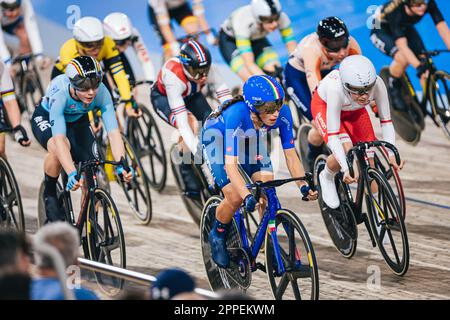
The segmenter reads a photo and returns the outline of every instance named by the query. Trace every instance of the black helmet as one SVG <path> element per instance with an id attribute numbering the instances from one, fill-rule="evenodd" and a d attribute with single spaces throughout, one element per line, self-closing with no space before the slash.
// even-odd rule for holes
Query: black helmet
<path id="1" fill-rule="evenodd" d="M 181 61 L 185 68 L 191 76 L 195 79 L 199 79 L 203 76 L 205 76 L 208 74 L 211 64 L 211 55 L 208 49 L 195 40 L 190 40 L 183 44 L 181 48 L 179 57 Z"/>
<path id="2" fill-rule="evenodd" d="M 321 20 L 317 28 L 317 32 L 320 41 L 328 51 L 336 52 L 343 48 L 347 47 L 349 42 L 349 32 L 345 24 L 342 20 L 337 17 L 328 17 Z"/>
<path id="3" fill-rule="evenodd" d="M 67 65 L 65 74 L 69 79 L 71 84 L 75 89 L 80 90 L 85 90 L 94 89 L 98 88 L 102 80 L 103 74 L 101 66 L 95 58 L 88 56 L 80 56 L 71 60 L 69 64 Z"/>

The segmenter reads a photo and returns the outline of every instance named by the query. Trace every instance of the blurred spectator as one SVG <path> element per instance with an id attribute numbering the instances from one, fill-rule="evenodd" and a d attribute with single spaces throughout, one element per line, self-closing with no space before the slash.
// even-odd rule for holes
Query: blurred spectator
<path id="1" fill-rule="evenodd" d="M 0 230 L 0 300 L 10 299 L 19 300 L 29 300 L 31 279 L 29 274 L 30 270 L 30 247 L 26 239 L 24 234 L 9 230 Z"/>
<path id="2" fill-rule="evenodd" d="M 200 300 L 204 298 L 194 292 L 195 288 L 195 283 L 193 278 L 184 271 L 180 269 L 167 269 L 160 272 L 156 277 L 157 280 L 152 284 L 150 294 L 152 300 Z"/>
<path id="3" fill-rule="evenodd" d="M 34 251 L 36 265 L 38 269 L 38 278 L 32 281 L 31 298 L 34 300 L 63 300 L 64 296 L 63 289 L 59 280 L 57 271 L 51 259 L 41 253 L 37 250 L 40 244 L 46 244 L 55 247 L 61 255 L 66 268 L 70 266 L 78 265 L 78 253 L 80 242 L 78 234 L 75 228 L 64 222 L 58 222 L 46 225 L 37 232 L 34 238 L 35 253 Z M 78 300 L 97 300 L 95 293 L 87 289 L 81 287 L 74 289 L 75 298 Z"/>

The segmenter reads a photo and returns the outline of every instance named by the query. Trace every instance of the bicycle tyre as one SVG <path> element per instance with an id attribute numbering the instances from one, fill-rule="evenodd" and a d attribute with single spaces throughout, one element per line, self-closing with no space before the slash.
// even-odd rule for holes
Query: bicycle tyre
<path id="1" fill-rule="evenodd" d="M 119 213 L 115 204 L 109 193 L 102 189 L 98 188 L 94 190 L 94 199 L 88 199 L 87 208 L 87 219 L 85 227 L 89 257 L 91 260 L 126 269 L 126 254 L 125 239 Z M 124 283 L 123 279 L 110 278 L 98 272 L 94 272 L 97 283 L 102 291 L 109 296 L 116 296 L 122 289 Z M 103 210 L 103 223 L 108 224 L 106 227 L 99 225 L 99 213 L 91 208 L 93 200 L 97 209 L 98 202 L 102 202 L 103 209 L 105 209 L 104 203 L 111 209 L 111 213 L 105 212 L 109 210 Z M 111 251 L 107 252 L 108 247 L 119 248 L 118 258 L 119 264 L 112 261 Z M 112 238 L 108 233 L 112 232 L 113 225 L 111 221 L 114 223 L 117 233 L 116 235 L 112 234 Z"/>
<path id="2" fill-rule="evenodd" d="M 275 217 L 275 230 L 278 230 L 278 226 L 283 225 L 289 243 L 287 252 L 280 246 L 283 262 L 287 272 L 282 275 L 277 275 L 276 263 L 273 259 L 274 248 L 273 247 L 273 241 L 270 233 L 266 233 L 265 244 L 265 257 L 266 271 L 269 283 L 271 287 L 274 299 L 278 300 L 282 299 L 289 281 L 294 292 L 294 296 L 296 300 L 301 300 L 301 295 L 297 281 L 301 278 L 305 278 L 308 273 L 311 280 L 309 300 L 319 300 L 319 276 L 317 263 L 312 243 L 306 229 L 296 214 L 290 210 L 284 209 L 279 209 Z M 297 243 L 295 243 L 295 236 L 290 235 L 286 227 L 290 230 L 289 226 L 293 226 L 292 232 L 297 231 L 303 244 L 304 252 L 299 251 Z M 298 260 L 301 262 L 302 253 L 304 253 L 308 259 L 309 267 L 305 265 L 296 266 Z M 281 277 L 280 281 L 277 285 L 276 277 Z M 299 287 L 304 288 L 309 286 L 303 284 Z M 280 244 L 281 237 L 277 237 Z M 279 291 L 280 287 L 284 290 Z"/>
<path id="3" fill-rule="evenodd" d="M 223 269 L 217 266 L 212 259 L 208 237 L 215 219 L 214 211 L 211 209 L 218 206 L 223 199 L 221 196 L 211 196 L 206 202 L 202 212 L 200 227 L 200 242 L 202 250 L 202 256 L 209 284 L 212 291 L 216 291 L 224 289 L 229 289 L 233 288 L 238 289 L 242 289 L 239 284 L 232 279 L 227 277 L 227 272 Z M 241 247 L 242 245 L 237 226 L 233 218 L 227 234 L 227 247 L 232 248 L 237 246 Z M 251 278 L 251 271 L 250 276 Z"/>
<path id="4" fill-rule="evenodd" d="M 326 155 L 321 155 L 315 160 L 314 171 L 315 186 L 317 186 L 319 193 L 319 198 L 318 200 L 321 213 L 325 226 L 334 246 L 341 255 L 348 259 L 352 258 L 356 251 L 358 234 L 357 223 L 350 200 L 347 197 L 346 190 L 347 192 L 346 186 L 337 181 L 337 185 L 336 185 L 341 204 L 339 208 L 334 210 L 327 207 L 323 200 L 321 190 L 319 175 L 326 163 Z"/>
<path id="5" fill-rule="evenodd" d="M 207 200 L 206 198 L 204 202 L 202 198 L 199 200 L 194 199 L 183 194 L 183 190 L 182 187 L 183 181 L 176 163 L 177 161 L 175 160 L 178 154 L 177 144 L 173 144 L 170 149 L 170 162 L 173 175 L 174 175 L 176 187 L 180 194 L 182 201 L 193 220 L 199 227 L 201 219 L 204 204 Z"/>
<path id="6" fill-rule="evenodd" d="M 21 196 L 19 187 L 13 171 L 8 161 L 0 156 L 0 184 L 1 182 L 0 197 L 2 198 L 1 205 L 3 205 L 4 213 L 5 216 L 0 220 L 7 228 L 11 228 L 25 233 L 25 220 Z M 13 223 L 13 227 L 11 227 L 11 223 Z"/>
<path id="7" fill-rule="evenodd" d="M 433 77 L 430 83 L 429 95 L 429 99 L 434 117 L 434 120 L 441 129 L 446 137 L 450 140 L 450 76 L 448 73 L 441 71 L 436 71 L 436 81 Z"/>
<path id="8" fill-rule="evenodd" d="M 408 238 L 406 228 L 403 220 L 398 202 L 395 200 L 395 196 L 388 182 L 381 172 L 373 168 L 368 168 L 366 172 L 366 186 L 367 190 L 366 199 L 366 205 L 368 209 L 368 215 L 371 232 L 386 263 L 393 272 L 399 276 L 403 276 L 408 271 L 409 265 L 409 249 Z M 393 241 L 392 231 L 399 231 L 401 236 L 402 244 L 402 259 L 400 260 L 397 250 L 397 246 Z M 396 263 L 391 258 L 385 247 L 383 241 L 385 233 L 387 234 L 396 260 Z M 370 187 L 376 181 L 378 188 L 378 202 L 374 197 L 373 193 Z M 377 222 L 376 213 L 380 213 L 381 219 L 380 223 Z M 378 233 L 377 224 L 380 224 L 380 234 Z M 384 201 L 381 201 L 381 195 L 383 195 Z M 382 191 L 379 189 L 382 185 Z M 381 207 L 384 209 L 382 213 Z M 385 216 L 389 217 L 386 220 Z M 389 211 L 385 209 L 390 209 Z"/>
<path id="9" fill-rule="evenodd" d="M 135 149 L 140 160 L 143 165 L 144 171 L 152 188 L 160 193 L 163 190 L 166 184 L 167 176 L 167 160 L 163 141 L 158 127 L 150 111 L 143 105 L 139 103 L 139 107 L 142 111 L 142 116 L 139 118 L 130 118 L 129 121 L 127 133 L 127 137 L 134 148 Z M 148 162 L 149 167 L 146 166 Z"/>
<path id="10" fill-rule="evenodd" d="M 128 204 L 135 216 L 141 224 L 148 225 L 152 218 L 152 201 L 149 186 L 149 182 L 135 151 L 131 144 L 123 134 L 121 139 L 123 139 L 126 153 L 126 160 L 135 173 L 132 182 L 128 184 L 121 181 L 119 177 L 116 177 L 117 181 L 124 191 Z M 146 204 L 144 209 L 139 204 L 138 195 L 143 199 L 142 203 Z"/>
<path id="11" fill-rule="evenodd" d="M 398 171 L 394 170 L 392 166 L 389 162 L 389 158 L 387 153 L 385 149 L 381 147 L 376 147 L 376 149 L 380 151 L 381 159 L 375 151 L 374 163 L 375 161 L 375 168 L 379 169 L 384 175 L 388 181 L 388 182 L 393 180 L 393 184 L 390 183 L 391 186 L 395 185 L 396 192 L 394 193 L 399 202 L 400 207 L 404 221 L 406 217 L 406 200 L 403 187 Z M 389 167 L 389 169 L 385 168 Z"/>

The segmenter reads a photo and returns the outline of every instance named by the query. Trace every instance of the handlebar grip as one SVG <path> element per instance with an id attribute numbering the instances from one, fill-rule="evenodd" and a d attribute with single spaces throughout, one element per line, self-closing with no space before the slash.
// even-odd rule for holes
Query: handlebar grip
<path id="1" fill-rule="evenodd" d="M 80 181 L 81 177 L 82 166 L 82 162 L 80 162 L 79 164 L 78 162 L 77 173 L 75 177 L 77 181 Z"/>

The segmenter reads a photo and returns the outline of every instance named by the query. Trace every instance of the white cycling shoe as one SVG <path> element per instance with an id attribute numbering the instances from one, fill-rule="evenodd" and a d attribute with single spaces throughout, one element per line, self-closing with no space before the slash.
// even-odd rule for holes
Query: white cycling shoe
<path id="1" fill-rule="evenodd" d="M 328 207 L 332 209 L 336 209 L 339 207 L 340 203 L 336 188 L 334 181 L 334 174 L 329 171 L 326 166 L 319 175 L 322 199 Z"/>

